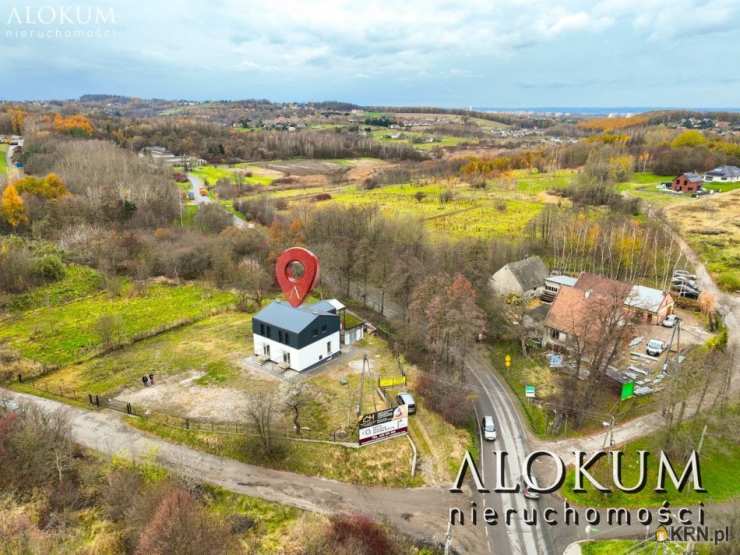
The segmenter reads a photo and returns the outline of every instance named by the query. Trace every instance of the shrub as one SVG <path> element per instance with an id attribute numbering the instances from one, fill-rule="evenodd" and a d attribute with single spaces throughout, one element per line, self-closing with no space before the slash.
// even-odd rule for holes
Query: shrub
<path id="1" fill-rule="evenodd" d="M 425 374 L 417 381 L 416 392 L 425 399 L 428 407 L 438 413 L 448 422 L 456 426 L 463 426 L 467 424 L 473 411 L 473 403 L 466 389 L 461 385 L 450 383 L 447 379 L 443 380 L 429 374 Z"/>
<path id="2" fill-rule="evenodd" d="M 56 281 L 62 279 L 65 274 L 65 268 L 64 264 L 59 256 L 54 254 L 48 254 L 34 260 L 33 263 L 32 273 L 38 280 L 49 281 Z"/>
<path id="3" fill-rule="evenodd" d="M 320 193 L 322 194 L 315 195 L 312 200 L 315 202 L 319 202 L 329 200 L 331 200 L 332 196 L 328 193 Z"/>
<path id="4" fill-rule="evenodd" d="M 209 233 L 219 233 L 231 225 L 233 221 L 232 215 L 227 212 L 224 208 L 217 204 L 213 203 L 208 203 L 201 206 L 195 218 L 197 224 L 202 230 Z"/>
<path id="5" fill-rule="evenodd" d="M 343 554 L 372 555 L 386 555 L 397 551 L 386 530 L 367 516 L 358 514 L 338 515 L 332 517 L 325 538 L 327 552 Z"/>
<path id="6" fill-rule="evenodd" d="M 441 204 L 445 204 L 453 200 L 454 198 L 454 192 L 450 189 L 445 189 L 440 192 L 439 199 Z"/>

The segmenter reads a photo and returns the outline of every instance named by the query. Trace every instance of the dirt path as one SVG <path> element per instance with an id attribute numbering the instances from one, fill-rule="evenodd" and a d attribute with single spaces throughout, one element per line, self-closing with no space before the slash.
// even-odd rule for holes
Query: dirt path
<path id="1" fill-rule="evenodd" d="M 64 414 L 69 420 L 74 441 L 83 446 L 110 455 L 121 456 L 131 460 L 154 458 L 158 464 L 182 476 L 220 486 L 230 491 L 320 513 L 349 512 L 362 512 L 388 521 L 408 534 L 425 541 L 444 542 L 449 507 L 467 507 L 469 502 L 467 496 L 451 494 L 444 488 L 391 489 L 376 487 L 364 487 L 316 477 L 310 477 L 251 465 L 201 452 L 184 446 L 174 444 L 127 426 L 118 413 L 88 411 L 50 400 L 1 389 L 0 393 L 21 402 L 30 403 L 49 413 L 56 412 Z M 483 549 L 481 536 L 474 527 L 456 529 L 453 545 L 463 553 L 479 553 Z"/>

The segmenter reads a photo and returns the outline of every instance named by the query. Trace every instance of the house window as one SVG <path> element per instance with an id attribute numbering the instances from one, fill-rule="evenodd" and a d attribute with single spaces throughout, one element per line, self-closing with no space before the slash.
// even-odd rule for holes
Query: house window
<path id="1" fill-rule="evenodd" d="M 326 343 L 327 349 L 327 354 L 331 354 L 331 343 L 330 341 Z"/>
<path id="2" fill-rule="evenodd" d="M 550 335 L 552 339 L 558 339 L 559 334 L 558 330 L 554 329 L 551 329 L 550 331 Z"/>
<path id="3" fill-rule="evenodd" d="M 290 353 L 286 351 L 283 351 L 283 362 L 288 365 L 290 365 Z"/>
<path id="4" fill-rule="evenodd" d="M 282 330 L 278 330 L 278 340 L 280 343 L 284 343 L 283 333 Z"/>
<path id="5" fill-rule="evenodd" d="M 318 328 L 313 328 L 313 335 L 314 337 L 318 336 Z"/>
<path id="6" fill-rule="evenodd" d="M 265 328 L 264 324 L 260 323 L 259 325 L 260 335 L 265 335 Z"/>
<path id="7" fill-rule="evenodd" d="M 266 336 L 269 338 L 271 338 L 271 326 L 268 325 L 266 329 L 267 333 Z"/>
<path id="8" fill-rule="evenodd" d="M 327 328 L 327 326 L 325 322 L 323 325 L 322 323 L 321 329 L 322 333 L 326 332 Z"/>

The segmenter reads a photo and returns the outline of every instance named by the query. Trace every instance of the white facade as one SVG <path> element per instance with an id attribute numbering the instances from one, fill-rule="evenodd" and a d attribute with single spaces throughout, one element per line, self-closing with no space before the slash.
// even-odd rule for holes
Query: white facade
<path id="1" fill-rule="evenodd" d="M 338 331 L 300 349 L 298 349 L 253 333 L 254 353 L 256 357 L 266 357 L 271 361 L 279 365 L 283 365 L 300 372 L 322 361 L 332 357 L 340 352 L 340 332 Z"/>

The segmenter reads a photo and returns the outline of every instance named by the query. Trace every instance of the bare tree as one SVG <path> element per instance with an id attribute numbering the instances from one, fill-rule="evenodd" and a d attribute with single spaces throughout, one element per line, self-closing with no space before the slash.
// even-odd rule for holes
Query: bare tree
<path id="1" fill-rule="evenodd" d="M 302 411 L 313 402 L 316 400 L 316 393 L 306 381 L 294 381 L 288 383 L 283 393 L 283 402 L 285 407 L 292 417 L 295 433 L 301 435 L 301 424 L 300 419 Z"/>

